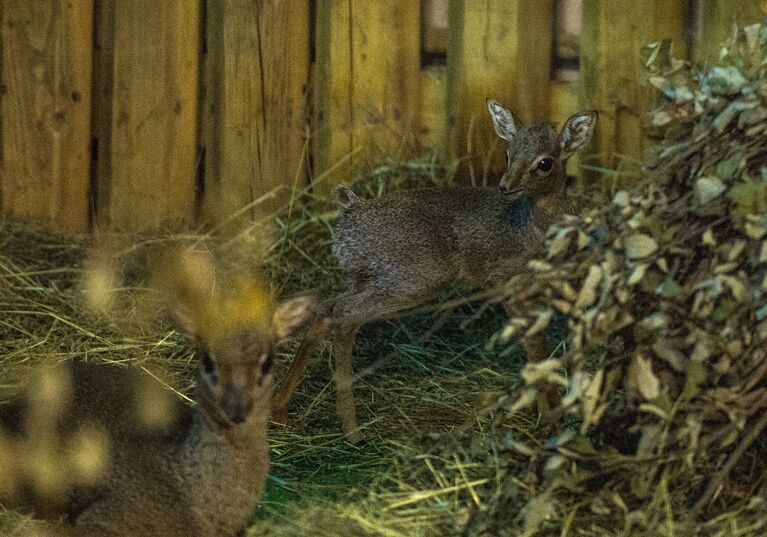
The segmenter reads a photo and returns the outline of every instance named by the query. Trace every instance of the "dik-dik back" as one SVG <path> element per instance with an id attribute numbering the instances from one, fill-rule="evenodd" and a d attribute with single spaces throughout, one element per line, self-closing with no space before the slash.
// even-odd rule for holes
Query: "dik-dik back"
<path id="1" fill-rule="evenodd" d="M 487 284 L 489 279 L 514 271 L 521 258 L 521 254 L 540 242 L 542 233 L 533 220 L 531 202 L 524 196 L 509 197 L 495 190 L 469 187 L 442 189 L 420 189 L 385 198 L 368 200 L 353 199 L 346 191 L 347 202 L 338 226 L 334 252 L 345 272 L 351 276 L 353 285 L 362 286 L 370 284 L 382 290 L 386 288 L 409 293 L 429 293 L 456 279 L 464 279 L 476 285 Z"/>

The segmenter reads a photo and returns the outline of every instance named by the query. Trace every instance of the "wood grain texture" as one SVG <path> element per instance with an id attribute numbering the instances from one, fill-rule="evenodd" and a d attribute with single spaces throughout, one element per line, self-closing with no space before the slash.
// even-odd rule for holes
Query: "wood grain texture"
<path id="1" fill-rule="evenodd" d="M 91 198 L 94 228 L 97 232 L 102 225 L 107 223 L 109 194 L 111 190 L 111 143 L 114 77 L 114 0 L 94 0 L 94 46 L 92 98 L 92 134 L 94 151 L 92 155 L 91 174 Z"/>
<path id="2" fill-rule="evenodd" d="M 469 173 L 473 184 L 485 182 L 487 173 L 503 168 L 501 141 L 495 134 L 486 109 L 486 98 L 493 98 L 508 106 L 523 123 L 548 120 L 549 104 L 549 81 L 551 62 L 552 0 L 529 1 L 487 0 L 483 2 L 468 0 L 452 0 L 449 7 L 449 19 L 447 108 L 448 120 L 447 153 L 454 162 L 461 159 L 460 174 Z"/>
<path id="3" fill-rule="evenodd" d="M 642 130 L 647 126 L 647 117 L 653 98 L 653 91 L 642 82 L 644 74 L 641 58 L 641 50 L 646 44 L 666 38 L 673 39 L 674 54 L 685 57 L 687 41 L 685 31 L 688 12 L 688 2 L 681 0 L 650 0 L 639 2 L 631 0 L 583 0 L 583 33 L 581 39 L 581 108 L 594 108 L 600 113 L 597 128 L 589 153 L 599 155 L 599 164 L 613 169 L 620 165 L 636 166 L 647 142 Z"/>
<path id="4" fill-rule="evenodd" d="M 438 161 L 443 162 L 445 157 L 444 152 L 446 145 L 445 141 L 447 116 L 445 112 L 447 99 L 446 70 L 444 66 L 432 66 L 422 70 L 420 77 L 420 91 L 421 95 L 420 118 L 418 126 L 418 141 L 421 146 L 429 149 L 436 157 Z"/>
<path id="5" fill-rule="evenodd" d="M 294 183 L 299 189 L 306 184 L 307 155 L 305 139 L 307 89 L 309 72 L 309 0 L 232 0 L 225 2 L 209 2 L 207 19 L 208 51 L 206 62 L 206 92 L 203 122 L 203 131 L 206 151 L 205 218 L 209 223 L 228 220 L 242 224 L 263 218 L 288 201 Z M 271 198 L 258 202 L 271 193 Z"/>
<path id="6" fill-rule="evenodd" d="M 365 164 L 389 160 L 401 160 L 407 157 L 414 146 L 419 112 L 420 44 L 420 4 L 409 0 L 393 0 L 385 2 L 371 2 L 364 0 L 318 0 L 316 19 L 316 72 L 314 89 L 314 162 L 315 178 L 334 168 L 333 174 L 317 186 L 323 191 L 339 181 L 348 180 L 348 173 Z"/>
<path id="7" fill-rule="evenodd" d="M 160 229 L 176 230 L 194 220 L 197 149 L 198 82 L 200 55 L 200 3 L 186 0 L 167 0 L 161 3 L 150 0 L 110 1 L 114 4 L 106 10 L 114 17 L 112 23 L 105 26 L 113 28 L 112 45 L 112 87 L 111 120 L 108 145 L 100 147 L 100 152 L 109 151 L 109 176 L 99 176 L 99 223 L 116 230 L 137 231 Z"/>
<path id="8" fill-rule="evenodd" d="M 2 212 L 10 217 L 36 221 L 63 232 L 84 232 L 89 226 L 88 205 L 90 154 L 91 57 L 93 9 L 92 0 L 39 0 L 27 2 L 0 0 L 2 53 L 0 79 L 0 114 L 2 121 L 0 172 L 0 185 Z"/>
<path id="9" fill-rule="evenodd" d="M 730 36 L 734 23 L 745 25 L 756 23 L 767 15 L 767 4 L 762 0 L 702 0 L 702 23 L 700 43 L 702 56 L 716 58 L 725 40 Z"/>

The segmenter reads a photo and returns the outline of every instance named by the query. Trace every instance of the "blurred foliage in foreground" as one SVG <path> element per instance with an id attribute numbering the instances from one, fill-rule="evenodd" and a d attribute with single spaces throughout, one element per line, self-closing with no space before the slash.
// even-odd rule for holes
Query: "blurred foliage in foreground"
<path id="1" fill-rule="evenodd" d="M 659 90 L 659 102 L 650 119 L 664 139 L 646 156 L 642 181 L 634 190 L 617 192 L 609 205 L 569 219 L 549 231 L 546 257 L 530 263 L 534 273 L 511 280 L 505 292 L 516 313 L 500 340 L 544 329 L 557 311 L 568 316 L 570 333 L 564 357 L 526 366 L 522 374 L 526 387 L 503 403 L 495 425 L 500 432 L 507 417 L 534 402 L 534 389 L 551 384 L 567 388 L 560 411 L 560 434 L 544 443 L 503 433 L 494 436 L 489 453 L 503 478 L 466 527 L 470 535 L 520 535 L 601 534 L 600 528 L 621 528 L 628 535 L 705 535 L 717 533 L 754 535 L 767 533 L 764 487 L 767 458 L 767 163 L 767 26 L 759 24 L 739 29 L 722 51 L 719 64 L 701 71 L 671 56 L 668 42 L 652 45 L 645 50 L 650 83 Z"/>

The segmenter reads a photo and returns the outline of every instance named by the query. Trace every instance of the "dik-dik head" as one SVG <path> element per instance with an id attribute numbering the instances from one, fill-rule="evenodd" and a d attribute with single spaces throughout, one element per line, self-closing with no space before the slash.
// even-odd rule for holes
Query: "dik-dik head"
<path id="1" fill-rule="evenodd" d="M 194 342 L 200 369 L 197 397 L 207 416 L 220 427 L 228 428 L 245 422 L 257 407 L 266 415 L 270 412 L 272 351 L 275 344 L 299 331 L 314 316 L 316 300 L 313 295 L 302 295 L 286 300 L 273 307 L 268 292 L 253 282 L 232 286 L 223 297 L 216 290 L 214 272 L 206 257 L 187 252 L 180 263 L 179 278 L 172 300 L 172 316 L 178 329 Z"/>
<path id="2" fill-rule="evenodd" d="M 506 143 L 506 158 L 507 168 L 498 187 L 505 193 L 515 193 L 523 191 L 533 199 L 544 197 L 550 194 L 564 192 L 567 180 L 566 162 L 575 152 L 587 146 L 592 137 L 597 118 L 597 112 L 593 110 L 578 112 L 569 118 L 558 135 L 552 124 L 535 124 L 528 127 L 521 126 L 514 118 L 512 112 L 496 101 L 489 99 L 487 105 L 496 132 Z"/>

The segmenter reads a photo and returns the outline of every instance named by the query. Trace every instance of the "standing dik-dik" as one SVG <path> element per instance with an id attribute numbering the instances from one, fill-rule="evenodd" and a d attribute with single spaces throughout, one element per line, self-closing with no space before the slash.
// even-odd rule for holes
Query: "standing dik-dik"
<path id="1" fill-rule="evenodd" d="M 396 313 L 432 298 L 450 282 L 460 279 L 478 287 L 489 288 L 501 284 L 524 267 L 530 254 L 542 241 L 546 230 L 561 214 L 571 210 L 566 192 L 567 180 L 565 164 L 569 157 L 589 143 L 598 116 L 594 111 L 579 112 L 570 117 L 559 134 L 550 123 L 521 127 L 509 110 L 490 99 L 488 107 L 496 132 L 506 143 L 507 168 L 498 190 L 472 187 L 431 188 L 405 191 L 386 198 L 362 200 L 344 186 L 337 192 L 342 212 L 332 250 L 348 278 L 348 290 L 329 303 L 328 314 L 333 322 L 324 324 L 316 323 L 308 332 L 275 403 L 275 421 L 285 421 L 288 402 L 298 384 L 309 355 L 331 323 L 334 330 L 334 354 L 338 412 L 348 439 L 355 443 L 362 439 L 357 424 L 352 388 L 352 352 L 356 334 L 364 322 Z M 547 355 L 545 340 L 541 336 L 524 342 L 530 360 L 543 360 Z M 545 408 L 548 397 L 539 398 L 539 405 Z"/>
<path id="2" fill-rule="evenodd" d="M 103 483 L 93 488 L 75 489 L 64 512 L 75 525 L 73 534 L 91 537 L 232 537 L 243 529 L 262 492 L 268 471 L 267 425 L 271 410 L 272 345 L 302 327 L 313 313 L 314 298 L 299 295 L 271 309 L 267 297 L 252 287 L 241 288 L 240 295 L 221 300 L 215 297 L 213 272 L 199 259 L 193 263 L 191 280 L 181 285 L 172 302 L 172 313 L 180 329 L 195 342 L 199 371 L 195 408 L 177 402 L 175 428 L 154 433 L 135 429 L 134 423 L 135 401 L 123 399 L 137 380 L 138 371 L 104 364 L 71 363 L 68 372 L 72 392 L 61 419 L 73 424 L 89 422 L 104 428 L 110 437 L 109 462 Z M 26 434 L 22 425 L 18 434 Z"/>

